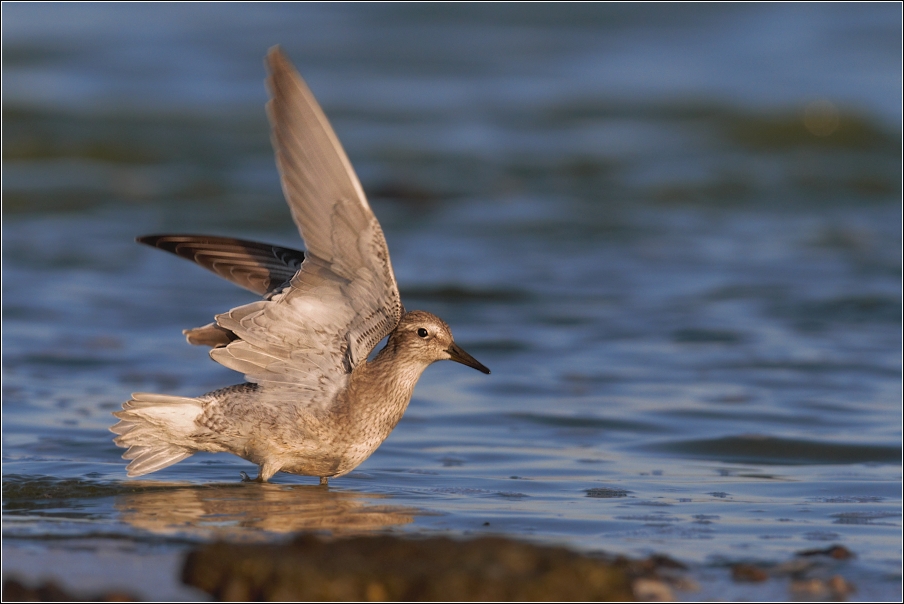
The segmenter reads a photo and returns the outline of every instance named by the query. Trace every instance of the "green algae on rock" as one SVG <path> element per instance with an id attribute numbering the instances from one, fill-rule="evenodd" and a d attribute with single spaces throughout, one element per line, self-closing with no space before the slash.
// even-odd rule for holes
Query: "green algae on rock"
<path id="1" fill-rule="evenodd" d="M 402 539 L 388 536 L 368 537 L 323 541 L 314 536 L 304 535 L 285 545 L 230 544 L 220 543 L 200 547 L 188 555 L 183 572 L 183 581 L 222 600 L 242 600 L 435 601 L 633 601 L 630 572 L 621 564 L 604 561 L 560 547 L 541 546 L 495 537 L 459 541 L 444 537 L 421 539 Z"/>
<path id="2" fill-rule="evenodd" d="M 105 602 L 131 602 L 138 601 L 134 595 L 120 591 L 111 591 L 104 593 L 78 596 L 64 589 L 52 581 L 48 581 L 32 587 L 15 578 L 3 578 L 3 602 L 71 602 L 82 601 Z"/>

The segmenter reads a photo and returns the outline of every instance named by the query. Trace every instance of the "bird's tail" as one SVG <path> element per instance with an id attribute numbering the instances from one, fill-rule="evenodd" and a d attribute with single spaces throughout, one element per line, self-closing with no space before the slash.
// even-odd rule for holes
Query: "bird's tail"
<path id="1" fill-rule="evenodd" d="M 120 435 L 113 440 L 116 445 L 129 448 L 121 457 L 131 461 L 127 467 L 128 476 L 139 476 L 156 471 L 176 463 L 196 453 L 189 435 L 197 429 L 194 421 L 202 413 L 202 403 L 198 399 L 147 393 L 134 393 L 129 401 L 123 404 L 123 410 L 112 414 L 121 421 L 110 428 L 111 432 Z"/>

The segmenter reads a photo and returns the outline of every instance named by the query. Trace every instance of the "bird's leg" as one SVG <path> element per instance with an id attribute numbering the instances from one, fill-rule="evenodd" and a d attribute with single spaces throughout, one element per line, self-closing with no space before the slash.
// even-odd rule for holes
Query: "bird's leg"
<path id="1" fill-rule="evenodd" d="M 264 483 L 268 482 L 273 475 L 280 470 L 280 465 L 269 464 L 265 462 L 259 466 L 259 473 L 256 481 Z"/>
<path id="2" fill-rule="evenodd" d="M 265 465 L 260 465 L 258 475 L 255 479 L 251 479 L 245 471 L 240 472 L 242 478 L 242 482 L 251 482 L 264 483 L 268 482 L 268 480 L 277 470 L 270 469 L 263 466 Z"/>
<path id="3" fill-rule="evenodd" d="M 320 486 L 328 486 L 328 477 L 326 476 L 322 476 L 319 478 L 320 482 L 319 481 Z"/>

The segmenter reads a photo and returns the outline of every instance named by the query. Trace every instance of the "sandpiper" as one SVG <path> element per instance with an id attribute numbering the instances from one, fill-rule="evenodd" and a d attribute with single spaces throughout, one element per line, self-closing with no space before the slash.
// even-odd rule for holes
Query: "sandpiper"
<path id="1" fill-rule="evenodd" d="M 387 437 L 404 414 L 421 373 L 434 361 L 453 360 L 488 374 L 487 368 L 455 344 L 449 326 L 440 318 L 425 311 L 404 311 L 383 232 L 367 201 L 356 174 L 319 104 L 278 46 L 267 54 L 269 101 L 267 108 L 283 191 L 307 251 L 223 237 L 188 235 L 141 236 L 138 241 L 178 254 L 263 297 L 258 301 L 216 316 L 213 323 L 184 332 L 189 343 L 211 347 L 210 356 L 219 363 L 244 375 L 247 381 L 194 398 L 136 392 L 115 416 L 121 420 L 111 428 L 117 445 L 127 448 L 128 476 L 141 476 L 172 465 L 200 451 L 229 452 L 260 465 L 256 481 L 266 482 L 278 471 L 319 477 L 321 484 L 351 471 L 371 455 Z M 371 350 L 388 335 L 386 346 L 369 361 Z"/>

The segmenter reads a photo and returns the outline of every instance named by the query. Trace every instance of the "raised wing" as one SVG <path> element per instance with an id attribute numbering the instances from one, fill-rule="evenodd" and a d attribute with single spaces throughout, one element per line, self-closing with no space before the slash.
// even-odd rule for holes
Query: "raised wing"
<path id="1" fill-rule="evenodd" d="M 304 252 L 289 248 L 231 238 L 201 235 L 151 235 L 138 237 L 137 241 L 172 253 L 189 260 L 246 289 L 263 296 L 273 293 L 288 282 L 298 271 L 304 258 Z"/>
<path id="2" fill-rule="evenodd" d="M 340 143 L 315 98 L 279 48 L 275 46 L 266 59 L 271 73 L 267 81 L 272 97 L 267 107 L 272 129 L 272 141 L 286 199 L 308 252 L 330 263 L 333 273 L 352 280 L 361 268 L 387 270 L 386 292 L 396 289 L 381 229 L 369 206 L 357 177 Z M 373 257 L 374 242 L 386 256 L 380 259 Z M 370 241 L 375 235 L 379 235 L 380 242 Z"/>
<path id="3" fill-rule="evenodd" d="M 266 59 L 271 74 L 267 81 L 272 97 L 267 109 L 272 127 L 272 139 L 284 193 L 307 249 L 300 271 L 291 279 L 289 286 L 269 300 L 249 304 L 217 316 L 217 324 L 237 336 L 237 340 L 211 351 L 211 356 L 225 366 L 243 373 L 251 382 L 277 382 L 307 388 L 339 388 L 345 378 L 398 323 L 403 311 L 383 232 L 367 202 L 359 182 L 329 122 L 304 82 L 278 48 L 273 48 Z"/>

